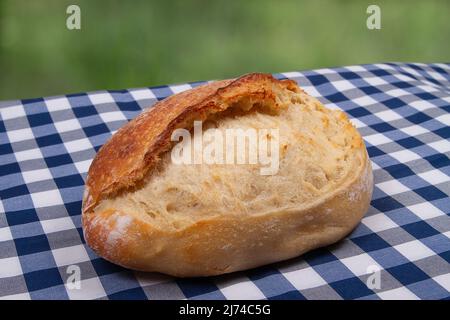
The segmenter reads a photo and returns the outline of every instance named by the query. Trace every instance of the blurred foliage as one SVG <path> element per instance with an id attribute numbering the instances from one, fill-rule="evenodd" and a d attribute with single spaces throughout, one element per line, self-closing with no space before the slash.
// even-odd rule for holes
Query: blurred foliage
<path id="1" fill-rule="evenodd" d="M 279 72 L 344 65 L 390 61 L 450 62 L 450 1 L 443 0 L 427 1 L 347 1 L 313 0 L 309 1 L 237 0 L 108 1 L 104 0 L 0 0 L 0 99 L 24 98 L 102 89 L 115 89 L 148 86 L 181 82 L 232 77 L 251 71 Z M 366 8 L 374 2 L 382 9 L 382 29 L 370 31 L 366 27 Z M 78 4 L 81 8 L 82 30 L 66 30 L 66 9 L 69 4 Z"/>

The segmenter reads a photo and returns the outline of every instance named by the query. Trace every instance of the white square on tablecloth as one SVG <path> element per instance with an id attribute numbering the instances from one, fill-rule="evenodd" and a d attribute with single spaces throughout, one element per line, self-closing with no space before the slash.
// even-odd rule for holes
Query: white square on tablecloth
<path id="1" fill-rule="evenodd" d="M 31 140 L 29 139 L 34 139 L 34 136 L 32 131 L 31 128 L 22 128 L 24 129 L 12 130 L 7 130 L 7 134 L 10 142 L 12 143 L 20 141 Z"/>
<path id="2" fill-rule="evenodd" d="M 397 227 L 399 226 L 383 213 L 380 213 L 369 216 L 363 218 L 362 221 L 366 226 L 374 232 L 377 232 L 390 229 Z"/>
<path id="3" fill-rule="evenodd" d="M 102 92 L 104 93 L 96 93 L 88 94 L 88 96 L 91 101 L 94 105 L 97 104 L 112 103 L 116 102 L 115 101 L 111 94 L 107 92 Z"/>
<path id="4" fill-rule="evenodd" d="M 394 246 L 394 248 L 398 251 L 410 261 L 415 261 L 428 257 L 435 255 L 435 253 L 430 249 L 418 240 L 415 240 L 411 241 Z"/>
<path id="5" fill-rule="evenodd" d="M 449 182 L 450 181 L 450 177 L 441 171 L 437 169 L 436 169 L 431 170 L 426 172 L 420 173 L 417 175 L 431 184 L 434 185 L 445 182 Z"/>
<path id="6" fill-rule="evenodd" d="M 437 120 L 447 126 L 450 126 L 450 114 L 446 114 L 439 116 L 434 119 Z"/>
<path id="7" fill-rule="evenodd" d="M 111 112 L 100 113 L 100 116 L 105 123 L 107 123 L 115 121 L 123 121 L 127 119 L 121 111 L 113 111 Z"/>
<path id="8" fill-rule="evenodd" d="M 34 193 L 31 193 L 31 197 L 35 208 L 39 208 L 58 205 L 62 205 L 63 203 L 60 192 L 57 190 L 50 190 L 46 191 Z"/>
<path id="9" fill-rule="evenodd" d="M 351 272 L 357 276 L 366 275 L 364 274 L 372 273 L 371 267 L 376 266 L 374 267 L 378 267 L 380 270 L 382 269 L 378 263 L 371 257 L 367 253 L 364 253 L 346 258 L 340 260 Z"/>
<path id="10" fill-rule="evenodd" d="M 309 95 L 316 98 L 322 96 L 317 90 L 314 86 L 309 86 L 304 85 L 306 86 L 301 86 L 302 89 Z"/>
<path id="11" fill-rule="evenodd" d="M 21 151 L 15 152 L 14 154 L 18 162 L 35 159 L 42 159 L 43 157 L 41 150 L 39 148 L 35 148 L 33 149 L 29 149 Z"/>
<path id="12" fill-rule="evenodd" d="M 343 92 L 341 91 L 345 91 L 356 88 L 354 87 L 356 86 L 349 81 L 344 79 L 343 80 L 333 81 L 331 83 L 337 90 Z"/>
<path id="13" fill-rule="evenodd" d="M 372 77 L 368 78 L 364 78 L 364 82 L 365 81 L 372 86 L 378 86 L 383 85 L 388 83 L 388 82 L 379 77 Z"/>
<path id="14" fill-rule="evenodd" d="M 262 291 L 251 281 L 246 277 L 241 277 L 238 279 L 233 279 L 233 284 L 227 284 L 227 282 L 221 281 L 216 283 L 219 288 L 221 292 L 225 297 L 226 299 L 231 300 L 238 300 L 242 299 L 253 300 L 264 299 L 266 298 Z"/>
<path id="15" fill-rule="evenodd" d="M 430 203 L 428 202 L 424 202 L 414 205 L 408 206 L 407 208 L 417 216 L 423 220 L 425 220 L 440 216 L 445 214 L 439 209 Z"/>
<path id="16" fill-rule="evenodd" d="M 0 228 L 0 242 L 12 240 L 13 238 L 9 227 L 4 227 Z"/>
<path id="17" fill-rule="evenodd" d="M 98 277 L 94 278 L 86 279 L 80 281 L 80 289 L 69 289 L 67 284 L 65 284 L 66 290 L 68 295 L 71 300 L 88 300 L 100 298 L 105 297 L 106 295 L 105 291 Z"/>
<path id="18" fill-rule="evenodd" d="M 87 160 L 76 162 L 74 164 L 77 169 L 78 172 L 80 173 L 84 173 L 88 172 L 88 171 L 93 159 L 89 159 Z"/>
<path id="19" fill-rule="evenodd" d="M 423 111 L 431 108 L 435 108 L 437 107 L 433 104 L 425 100 L 419 100 L 411 102 L 408 105 L 420 111 Z"/>
<path id="20" fill-rule="evenodd" d="M 299 72 L 285 72 L 281 74 L 288 78 L 292 78 L 303 77 L 303 75 Z"/>
<path id="21" fill-rule="evenodd" d="M 136 90 L 131 90 L 129 91 L 132 96 L 135 100 L 153 99 L 157 98 L 156 97 L 150 89 L 138 89 Z"/>
<path id="22" fill-rule="evenodd" d="M 360 106 L 366 106 L 375 104 L 380 103 L 371 97 L 366 95 L 364 96 L 353 99 L 351 101 Z"/>
<path id="23" fill-rule="evenodd" d="M 376 293 L 381 299 L 386 300 L 419 300 L 419 299 L 415 294 L 405 287 L 400 287 L 398 288 L 381 292 Z"/>
<path id="24" fill-rule="evenodd" d="M 45 102 L 47 106 L 48 111 L 52 112 L 55 111 L 70 109 L 71 107 L 71 105 L 67 97 L 62 97 L 58 98 L 55 98 L 45 99 Z"/>
<path id="25" fill-rule="evenodd" d="M 23 274 L 20 262 L 18 257 L 14 256 L 14 257 L 5 258 L 1 258 L 0 261 L 0 278 L 12 277 L 15 276 Z"/>
<path id="26" fill-rule="evenodd" d="M 424 133 L 428 133 L 430 131 L 418 125 L 413 125 L 411 126 L 399 129 L 400 130 L 404 132 L 410 136 L 416 136 Z"/>
<path id="27" fill-rule="evenodd" d="M 31 300 L 30 294 L 27 292 L 23 293 L 15 294 L 12 295 L 2 296 L 1 295 L 0 300 Z"/>
<path id="28" fill-rule="evenodd" d="M 421 159 L 421 157 L 417 154 L 407 149 L 403 149 L 405 150 L 396 151 L 396 152 L 389 153 L 389 155 L 401 163 L 405 163 L 411 161 L 419 159 Z"/>
<path id="29" fill-rule="evenodd" d="M 401 97 L 406 95 L 410 95 L 412 94 L 402 89 L 397 88 L 395 89 L 389 90 L 384 93 L 393 97 Z"/>
<path id="30" fill-rule="evenodd" d="M 368 125 L 356 118 L 351 118 L 349 119 L 350 121 L 355 127 L 359 129 L 360 128 L 365 127 Z"/>
<path id="31" fill-rule="evenodd" d="M 188 90 L 192 88 L 193 87 L 187 84 L 181 84 L 179 85 L 174 85 L 169 87 L 174 93 L 174 94 L 182 92 Z"/>
<path id="32" fill-rule="evenodd" d="M 433 142 L 432 142 L 427 145 L 429 146 L 441 153 L 445 153 L 450 152 L 450 142 L 447 140 L 441 140 Z"/>
<path id="33" fill-rule="evenodd" d="M 289 272 L 283 272 L 283 275 L 296 289 L 301 290 L 317 287 L 321 286 L 326 284 L 326 282 L 311 266 L 306 268 Z"/>
<path id="34" fill-rule="evenodd" d="M 56 263 L 58 267 L 71 265 L 87 261 L 89 261 L 89 257 L 84 246 L 85 245 L 77 245 L 69 247 L 65 247 L 52 250 L 53 255 Z"/>
<path id="35" fill-rule="evenodd" d="M 80 151 L 92 149 L 93 147 L 91 143 L 88 138 L 85 138 L 81 139 L 71 141 L 65 142 L 64 141 L 64 145 L 69 153 L 72 153 Z"/>
<path id="36" fill-rule="evenodd" d="M 27 184 L 32 182 L 48 180 L 53 178 L 48 168 L 44 168 L 40 169 L 27 171 L 22 171 L 22 175 L 24 180 Z"/>
<path id="37" fill-rule="evenodd" d="M 3 120 L 8 120 L 10 119 L 22 117 L 26 115 L 24 109 L 23 105 L 18 105 L 14 106 L 6 107 L 1 109 L 0 113 Z"/>
<path id="38" fill-rule="evenodd" d="M 368 70 L 362 66 L 356 65 L 354 66 L 349 66 L 345 68 L 347 69 L 354 72 L 365 72 Z"/>
<path id="39" fill-rule="evenodd" d="M 81 126 L 78 120 L 76 119 L 71 119 L 67 120 L 54 122 L 54 125 L 57 131 L 60 133 L 76 130 L 80 130 L 81 128 Z"/>
<path id="40" fill-rule="evenodd" d="M 70 217 L 60 217 L 62 218 L 49 219 L 40 221 L 43 229 L 46 234 L 66 230 L 74 229 L 75 227 L 74 223 Z"/>
<path id="41" fill-rule="evenodd" d="M 393 141 L 381 133 L 377 133 L 377 134 L 370 135 L 368 136 L 364 136 L 364 140 L 368 141 L 371 145 L 375 146 L 392 142 Z"/>
<path id="42" fill-rule="evenodd" d="M 434 280 L 441 286 L 449 292 L 450 292 L 450 273 L 445 274 L 441 275 L 434 277 L 433 276 L 433 281 Z"/>
<path id="43" fill-rule="evenodd" d="M 390 181 L 383 182 L 376 184 L 376 188 L 377 187 L 385 193 L 389 195 L 393 195 L 405 192 L 410 191 L 410 189 L 397 180 L 388 180 Z"/>
<path id="44" fill-rule="evenodd" d="M 395 112 L 391 110 L 386 110 L 384 111 L 383 111 L 375 113 L 375 117 L 376 116 L 383 120 L 387 122 L 403 118 L 404 117 Z"/>

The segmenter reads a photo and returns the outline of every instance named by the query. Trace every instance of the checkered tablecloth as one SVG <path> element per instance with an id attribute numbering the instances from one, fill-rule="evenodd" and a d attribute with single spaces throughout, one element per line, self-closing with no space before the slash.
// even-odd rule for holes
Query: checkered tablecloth
<path id="1" fill-rule="evenodd" d="M 103 91 L 44 98 L 0 102 L 0 298 L 35 299 L 341 299 L 450 299 L 450 141 L 450 64 L 412 64 L 388 63 L 275 74 L 276 77 L 293 79 L 310 94 L 317 97 L 330 108 L 345 110 L 364 137 L 374 170 L 375 187 L 370 209 L 360 225 L 344 240 L 334 245 L 314 251 L 292 260 L 229 275 L 197 279 L 177 279 L 157 274 L 133 272 L 112 264 L 98 257 L 84 243 L 80 221 L 81 200 L 86 172 L 99 147 L 121 126 L 158 100 L 200 84 L 196 83 L 116 91 Z M 73 275 L 81 276 L 80 289 L 69 287 Z"/>

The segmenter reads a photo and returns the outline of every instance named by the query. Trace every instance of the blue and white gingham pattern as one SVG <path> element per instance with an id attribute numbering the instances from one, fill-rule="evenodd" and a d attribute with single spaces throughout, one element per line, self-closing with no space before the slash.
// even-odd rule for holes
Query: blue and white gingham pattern
<path id="1" fill-rule="evenodd" d="M 369 211 L 356 230 L 338 244 L 317 250 L 292 260 L 228 275 L 198 279 L 177 279 L 157 274 L 133 272 L 114 265 L 98 257 L 84 243 L 80 221 L 80 211 L 84 180 L 91 161 L 99 148 L 118 128 L 158 100 L 198 85 L 198 83 L 116 91 L 105 91 L 35 99 L 0 102 L 0 298 L 24 299 L 314 299 L 450 299 L 450 160 L 450 64 L 412 64 L 388 63 L 276 74 L 294 80 L 310 94 L 317 97 L 329 107 L 345 110 L 365 139 L 374 170 L 375 188 Z M 70 273 L 69 265 L 77 265 L 81 271 L 81 289 L 70 289 L 66 283 Z M 369 289 L 366 284 L 374 265 L 380 268 L 380 288 Z"/>

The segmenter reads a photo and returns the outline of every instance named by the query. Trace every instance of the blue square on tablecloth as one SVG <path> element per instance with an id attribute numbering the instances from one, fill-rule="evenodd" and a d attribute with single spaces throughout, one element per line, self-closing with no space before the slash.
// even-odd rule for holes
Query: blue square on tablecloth
<path id="1" fill-rule="evenodd" d="M 450 249 L 449 251 L 443 252 L 438 255 L 443 258 L 445 260 L 450 264 Z"/>
<path id="2" fill-rule="evenodd" d="M 15 243 L 17 252 L 19 256 L 38 252 L 49 251 L 50 249 L 49 243 L 47 238 L 46 235 L 39 235 L 35 236 L 15 239 Z"/>
<path id="3" fill-rule="evenodd" d="M 325 76 L 317 74 L 318 75 L 313 75 L 307 76 L 307 78 L 311 83 L 312 85 L 317 86 L 322 85 L 320 84 L 328 83 L 329 81 Z"/>
<path id="4" fill-rule="evenodd" d="M 87 136 L 90 137 L 92 136 L 99 135 L 110 132 L 108 127 L 105 124 L 101 123 L 103 124 L 93 125 L 95 126 L 84 127 L 83 129 Z"/>
<path id="5" fill-rule="evenodd" d="M 391 246 L 377 234 L 369 234 L 360 237 L 352 238 L 352 241 L 356 244 L 362 249 L 366 252 L 368 252 L 383 249 Z"/>
<path id="6" fill-rule="evenodd" d="M 438 135 L 445 139 L 449 139 L 450 137 L 450 126 L 449 128 L 448 126 L 434 131 L 433 132 Z M 448 112 L 450 112 L 449 110 Z"/>
<path id="7" fill-rule="evenodd" d="M 390 73 L 382 69 L 373 69 L 375 70 L 371 70 L 371 71 L 373 74 L 378 76 L 381 77 L 390 75 Z"/>
<path id="8" fill-rule="evenodd" d="M 366 296 L 372 295 L 374 292 L 368 288 L 366 284 L 362 282 L 359 278 L 355 277 L 347 279 L 331 283 L 330 282 L 330 286 L 344 299 L 353 299 L 360 298 Z"/>
<path id="9" fill-rule="evenodd" d="M 362 107 L 358 107 L 353 109 L 347 110 L 347 111 L 349 114 L 356 118 L 366 116 L 371 114 L 368 110 Z"/>
<path id="10" fill-rule="evenodd" d="M 448 166 L 450 165 L 450 161 L 448 157 L 442 154 L 437 154 L 426 157 L 426 159 L 434 168 L 439 169 L 443 167 Z"/>
<path id="11" fill-rule="evenodd" d="M 385 167 L 385 170 L 389 172 L 394 178 L 399 179 L 410 176 L 414 175 L 414 173 L 407 165 L 399 163 L 399 164 L 394 165 L 387 167 Z"/>
<path id="12" fill-rule="evenodd" d="M 14 153 L 10 143 L 2 143 L 4 144 L 0 144 L 0 155 L 6 155 Z M 1 130 L 2 125 L 4 127 L 3 123 L 1 121 L 0 123 L 0 133 L 2 129 Z"/>
<path id="13" fill-rule="evenodd" d="M 101 258 L 96 258 L 98 259 L 94 259 L 91 261 L 94 268 L 98 275 L 101 276 L 119 272 L 123 272 L 124 268 L 105 260 Z"/>
<path id="14" fill-rule="evenodd" d="M 141 107 L 134 101 L 129 101 L 125 102 L 119 102 L 117 103 L 121 111 L 140 111 L 141 109 Z"/>
<path id="15" fill-rule="evenodd" d="M 382 150 L 374 146 L 369 146 L 371 147 L 367 147 L 367 150 L 370 158 L 373 158 L 379 156 L 386 155 L 386 153 L 382 151 Z M 367 146 L 367 143 L 366 144 Z"/>
<path id="16" fill-rule="evenodd" d="M 64 165 L 73 163 L 72 159 L 69 154 L 60 154 L 62 155 L 55 156 L 45 157 L 45 161 L 48 167 L 50 168 Z"/>
<path id="17" fill-rule="evenodd" d="M 270 297 L 269 300 L 306 300 L 306 299 L 300 292 L 296 290 L 292 290 L 282 294 Z"/>
<path id="18" fill-rule="evenodd" d="M 47 288 L 58 285 L 63 284 L 63 281 L 60 274 L 58 269 L 56 268 L 45 269 L 37 271 L 26 273 L 24 275 L 27 286 L 29 291 L 34 291 Z"/>
<path id="19" fill-rule="evenodd" d="M 382 91 L 373 86 L 363 86 L 365 87 L 361 87 L 357 88 L 359 89 L 365 93 L 365 94 L 369 95 L 373 95 L 378 93 L 382 93 Z"/>
<path id="20" fill-rule="evenodd" d="M 423 142 L 422 142 L 416 138 L 412 137 L 408 137 L 408 138 L 401 139 L 396 141 L 396 143 L 400 144 L 403 147 L 407 149 L 412 149 L 419 146 L 423 145 Z"/>
<path id="21" fill-rule="evenodd" d="M 30 115 L 27 116 L 29 123 L 31 127 L 35 127 L 53 123 L 52 118 L 51 118 L 49 113 L 47 112 L 41 112 L 43 113 L 39 113 Z"/>
<path id="22" fill-rule="evenodd" d="M 39 218 L 36 213 L 36 209 L 27 209 L 25 210 L 15 211 L 11 211 L 6 213 L 6 218 L 8 219 L 8 223 L 11 227 L 16 225 L 39 221 Z"/>
<path id="23" fill-rule="evenodd" d="M 19 167 L 18 163 L 11 163 L 9 164 L 1 165 L 0 168 L 0 176 L 3 176 L 15 173 L 19 173 L 21 172 L 20 165 Z"/>
<path id="24" fill-rule="evenodd" d="M 361 77 L 361 76 L 354 72 L 348 71 L 344 71 L 346 72 L 339 72 L 339 75 L 343 77 L 345 79 L 349 80 L 356 79 L 360 79 Z"/>
<path id="25" fill-rule="evenodd" d="M 425 273 L 413 263 L 409 262 L 398 266 L 391 267 L 386 270 L 404 285 L 408 285 L 417 282 L 428 279 L 428 275 Z"/>
<path id="26" fill-rule="evenodd" d="M 0 191 L 0 197 L 3 199 L 11 198 L 23 195 L 26 195 L 30 193 L 29 190 L 26 185 L 22 184 L 24 185 L 13 186 L 15 187 L 8 188 L 1 190 Z"/>
<path id="27" fill-rule="evenodd" d="M 404 229 L 417 239 L 420 239 L 432 236 L 433 236 L 440 233 L 439 232 L 424 221 L 419 221 L 417 222 L 401 226 L 404 228 L 402 229 Z"/>
<path id="28" fill-rule="evenodd" d="M 309 265 L 313 266 L 337 260 L 337 258 L 329 251 L 325 248 L 320 248 L 306 253 L 301 257 L 306 261 L 307 261 Z"/>
<path id="29" fill-rule="evenodd" d="M 184 278 L 176 280 L 177 284 L 180 288 L 186 297 L 189 298 L 202 295 L 213 292 L 219 290 L 212 280 L 212 278 Z"/>
<path id="30" fill-rule="evenodd" d="M 130 289 L 122 291 L 108 295 L 109 300 L 146 300 L 147 296 L 146 295 L 141 287 L 137 287 L 137 288 Z"/>
<path id="31" fill-rule="evenodd" d="M 42 148 L 46 146 L 61 144 L 62 142 L 60 135 L 56 133 L 57 134 L 52 134 L 39 137 L 36 137 L 35 139 L 38 145 Z"/>
<path id="32" fill-rule="evenodd" d="M 72 109 L 74 113 L 77 118 L 81 118 L 90 116 L 94 115 L 98 115 L 98 113 L 95 107 L 91 105 L 86 105 L 88 106 L 82 106 L 75 108 Z"/>
<path id="33" fill-rule="evenodd" d="M 59 189 L 77 186 L 84 185 L 84 181 L 80 174 L 75 174 L 73 175 L 72 175 L 56 178 L 54 180 Z"/>
<path id="34" fill-rule="evenodd" d="M 381 122 L 383 123 L 378 123 L 370 125 L 371 128 L 380 133 L 382 133 L 390 131 L 397 130 L 393 126 L 387 123 Z"/>
<path id="35" fill-rule="evenodd" d="M 371 205 L 377 209 L 382 212 L 386 212 L 405 207 L 391 196 L 387 196 L 379 199 L 372 200 Z"/>
<path id="36" fill-rule="evenodd" d="M 424 187 L 413 190 L 425 199 L 425 200 L 430 201 L 446 198 L 448 196 L 447 195 L 434 186 L 426 186 L 428 187 Z"/>

